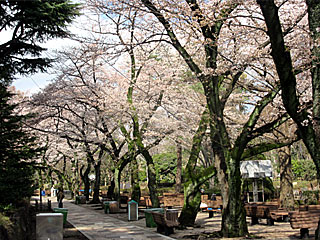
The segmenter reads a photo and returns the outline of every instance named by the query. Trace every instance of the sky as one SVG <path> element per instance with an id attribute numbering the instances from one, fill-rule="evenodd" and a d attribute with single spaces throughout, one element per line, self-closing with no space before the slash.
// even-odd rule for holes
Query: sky
<path id="1" fill-rule="evenodd" d="M 22 76 L 18 75 L 12 85 L 18 90 L 25 92 L 28 96 L 38 92 L 42 89 L 46 87 L 56 76 L 50 73 L 50 69 L 45 73 L 38 72 L 32 75 Z M 48 57 L 52 56 L 52 53 L 57 50 L 61 50 L 70 46 L 74 46 L 78 43 L 70 39 L 53 39 L 39 45 L 47 49 L 47 51 L 43 52 L 43 57 Z M 69 26 L 68 30 L 73 34 L 81 35 L 85 34 L 83 30 L 81 30 L 79 26 L 81 26 L 86 20 L 85 15 L 86 14 L 82 12 L 83 15 L 81 15 L 74 20 L 73 24 Z M 12 35 L 10 31 L 2 31 L 0 34 L 0 43 L 9 39 Z M 79 0 L 74 2 L 80 2 Z"/>
<path id="2" fill-rule="evenodd" d="M 24 76 L 18 75 L 12 85 L 15 86 L 16 89 L 24 92 L 28 95 L 30 95 L 38 92 L 51 82 L 55 77 L 55 75 L 51 74 L 50 73 L 50 69 L 48 69 L 48 72 L 44 73 L 39 72 L 32 75 Z M 56 50 L 60 50 L 69 46 L 71 46 L 75 44 L 72 40 L 66 39 L 54 39 L 49 41 L 41 45 L 48 49 L 47 51 L 43 53 L 43 56 L 48 57 L 50 57 L 51 53 L 52 52 Z"/>

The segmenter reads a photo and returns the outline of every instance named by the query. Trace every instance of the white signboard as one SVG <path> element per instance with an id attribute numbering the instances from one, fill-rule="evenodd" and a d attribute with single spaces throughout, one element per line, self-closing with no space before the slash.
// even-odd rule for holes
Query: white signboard
<path id="1" fill-rule="evenodd" d="M 251 160 L 249 161 L 242 161 L 240 167 L 241 176 L 244 178 L 259 178 L 272 177 L 272 165 L 271 160 Z"/>

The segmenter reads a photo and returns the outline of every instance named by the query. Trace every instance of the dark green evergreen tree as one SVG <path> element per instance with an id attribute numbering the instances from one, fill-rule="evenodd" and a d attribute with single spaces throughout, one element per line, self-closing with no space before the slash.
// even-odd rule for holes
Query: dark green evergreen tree
<path id="1" fill-rule="evenodd" d="M 27 118 L 27 116 L 23 116 L 17 115 L 14 111 L 16 105 L 8 103 L 12 96 L 1 83 L 0 86 L 0 150 L 0 191 L 1 195 L 0 200 L 0 208 L 9 204 L 16 205 L 22 198 L 31 196 L 33 191 L 32 184 L 33 186 L 33 175 L 34 171 L 32 159 L 41 151 L 41 148 L 37 147 L 35 142 L 35 138 L 26 132 L 23 128 L 23 123 Z"/>
<path id="2" fill-rule="evenodd" d="M 52 0 L 48 1 L 40 0 L 19 0 L 15 1 L 11 0 L 0 0 L 0 31 L 2 39 L 0 46 L 0 194 L 0 207 L 10 204 L 16 205 L 22 199 L 31 195 L 33 191 L 33 177 L 34 169 L 32 159 L 42 150 L 35 144 L 35 138 L 30 133 L 25 131 L 23 127 L 23 122 L 29 117 L 16 115 L 14 109 L 18 106 L 9 103 L 12 95 L 6 90 L 17 74 L 24 75 L 35 73 L 37 71 L 44 71 L 49 67 L 52 60 L 41 56 L 45 48 L 39 45 L 51 39 L 68 37 L 67 25 L 79 14 L 79 4 L 74 4 L 67 0 Z"/>
<path id="3" fill-rule="evenodd" d="M 40 55 L 46 49 L 39 45 L 50 39 L 59 38 L 63 38 L 69 36 L 67 29 L 67 25 L 78 15 L 78 5 L 66 0 L 52 0 L 48 1 L 40 0 L 33 0 L 29 1 L 23 0 L 14 1 L 10 0 L 0 0 L 0 32 L 6 36 L 10 34 L 10 39 L 0 45 L 0 81 L 6 84 L 10 84 L 14 78 L 15 73 L 23 75 L 35 73 L 37 71 L 45 71 L 50 65 L 51 60 Z"/>

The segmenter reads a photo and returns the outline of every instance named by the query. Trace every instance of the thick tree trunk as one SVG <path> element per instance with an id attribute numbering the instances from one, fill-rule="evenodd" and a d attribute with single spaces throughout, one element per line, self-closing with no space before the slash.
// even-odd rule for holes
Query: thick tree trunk
<path id="1" fill-rule="evenodd" d="M 267 32 L 270 38 L 271 46 L 272 50 L 271 54 L 276 66 L 282 89 L 282 100 L 287 111 L 297 125 L 299 133 L 311 156 L 315 164 L 318 174 L 320 171 L 320 151 L 319 147 L 320 131 L 320 66 L 320 48 L 318 43 L 320 35 L 319 31 L 320 23 L 320 0 L 307 0 L 309 27 L 311 33 L 311 37 L 313 42 L 311 51 L 312 55 L 311 68 L 312 86 L 313 110 L 312 121 L 308 118 L 308 114 L 306 109 L 301 106 L 297 94 L 297 84 L 290 53 L 285 45 L 278 9 L 273 0 L 265 1 L 257 0 L 264 16 L 267 27 Z M 319 224 L 317 231 L 319 234 L 320 226 Z M 317 233 L 315 239 L 319 239 L 318 234 Z"/>
<path id="2" fill-rule="evenodd" d="M 118 201 L 119 201 L 120 197 L 120 186 L 121 174 L 120 170 L 116 168 L 114 172 L 114 181 L 115 185 L 114 189 L 113 200 Z"/>
<path id="3" fill-rule="evenodd" d="M 192 182 L 187 182 L 186 184 L 185 182 L 184 193 L 184 205 L 181 213 L 178 220 L 180 225 L 185 227 L 194 225 L 200 206 L 201 202 L 201 193 L 199 187 L 195 186 Z"/>
<path id="4" fill-rule="evenodd" d="M 131 188 L 132 186 L 131 195 L 131 199 L 139 203 L 141 195 L 141 191 L 139 181 L 139 168 L 138 163 L 135 157 L 131 162 Z"/>
<path id="5" fill-rule="evenodd" d="M 202 115 L 197 131 L 193 138 L 193 141 L 191 150 L 187 165 L 185 171 L 186 177 L 185 177 L 188 181 L 184 183 L 184 205 L 181 213 L 179 218 L 179 222 L 181 226 L 191 226 L 194 224 L 201 202 L 201 196 L 200 189 L 201 185 L 213 176 L 216 172 L 213 166 L 206 168 L 200 172 L 196 172 L 195 170 L 199 157 L 201 146 L 202 141 L 207 129 L 208 123 L 208 114 L 206 109 Z"/>
<path id="6" fill-rule="evenodd" d="M 79 193 L 79 179 L 80 175 L 79 177 L 78 161 L 76 158 L 75 161 L 72 162 L 72 177 L 73 175 L 72 180 L 72 197 L 77 196 Z"/>
<path id="7" fill-rule="evenodd" d="M 182 166 L 182 148 L 181 143 L 177 143 L 177 159 L 176 182 L 175 191 L 178 193 L 180 193 L 182 188 L 181 184 L 182 184 Z"/>
<path id="8" fill-rule="evenodd" d="M 223 200 L 223 208 L 222 213 L 221 232 L 224 237 L 234 237 L 245 236 L 249 235 L 246 220 L 246 215 L 241 195 L 241 184 L 240 165 L 240 161 L 231 158 L 230 154 L 225 154 L 218 146 L 213 144 L 213 148 L 214 154 L 215 164 L 217 171 L 217 175 L 221 189 L 221 192 Z M 214 140 L 216 136 L 212 133 L 211 138 Z M 225 156 L 229 156 L 229 159 L 225 159 Z M 228 164 L 228 170 L 227 167 L 227 162 Z"/>
<path id="9" fill-rule="evenodd" d="M 248 236 L 248 230 L 246 222 L 246 215 L 243 202 L 241 198 L 241 185 L 240 166 L 234 162 L 229 168 L 230 173 L 230 177 L 228 181 L 228 198 L 226 202 L 224 198 L 224 206 L 226 203 L 226 207 L 224 207 L 222 214 L 222 224 L 221 229 L 223 237 L 231 237 Z"/>
<path id="10" fill-rule="evenodd" d="M 93 193 L 93 200 L 92 198 L 91 203 L 100 203 L 99 195 L 101 179 L 101 160 L 99 160 L 95 165 L 94 167 L 95 171 L 95 179 Z"/>
<path id="11" fill-rule="evenodd" d="M 89 195 L 90 185 L 89 174 L 91 170 L 91 165 L 92 164 L 88 163 L 87 167 L 84 173 L 82 173 L 84 166 L 82 166 L 82 168 L 80 170 L 81 179 L 82 179 L 84 186 L 84 194 L 86 198 L 86 201 L 89 201 Z"/>
<path id="12" fill-rule="evenodd" d="M 284 208 L 288 210 L 294 210 L 294 203 L 293 188 L 292 181 L 293 177 L 290 152 L 290 147 L 288 146 L 280 149 L 279 150 L 279 154 L 280 176 L 280 207 Z"/>
<path id="13" fill-rule="evenodd" d="M 219 183 L 222 197 L 223 201 L 223 207 L 224 209 L 227 208 L 227 200 L 229 197 L 228 192 L 229 194 L 229 188 L 225 173 L 227 169 L 223 156 L 219 156 L 219 154 L 215 153 L 215 165 L 217 172 L 217 176 Z"/>
<path id="14" fill-rule="evenodd" d="M 151 203 L 152 201 L 152 206 L 153 208 L 157 208 L 160 207 L 160 203 L 158 197 L 157 185 L 156 180 L 156 175 L 155 168 L 152 157 L 148 154 L 144 154 L 148 157 L 146 159 L 147 161 L 148 182 L 148 187 L 150 195 Z"/>
<path id="15" fill-rule="evenodd" d="M 314 136 L 306 136 L 306 138 L 310 140 L 304 141 L 308 148 L 309 152 L 313 152 L 312 157 L 317 169 L 317 173 L 318 183 L 320 182 L 320 147 L 319 149 L 320 141 L 320 48 L 319 44 L 320 34 L 319 30 L 320 26 L 320 0 L 307 0 L 308 12 L 309 27 L 311 35 L 313 41 L 312 56 L 312 66 L 311 70 L 312 80 L 312 87 L 313 109 L 313 124 Z M 316 240 L 320 240 L 320 221 L 319 221 L 315 237 Z"/>
<path id="16" fill-rule="evenodd" d="M 211 178 L 208 180 L 209 189 L 214 189 L 216 187 L 215 182 L 215 180 L 216 182 L 215 177 Z"/>
<path id="17" fill-rule="evenodd" d="M 108 199 L 113 199 L 114 194 L 115 184 L 114 178 L 112 178 L 110 182 L 110 186 L 108 187 L 107 196 Z"/>
<path id="18" fill-rule="evenodd" d="M 89 201 L 90 191 L 90 181 L 88 177 L 89 176 L 84 176 L 84 178 L 82 178 L 84 185 L 84 194 L 86 198 L 86 201 Z"/>

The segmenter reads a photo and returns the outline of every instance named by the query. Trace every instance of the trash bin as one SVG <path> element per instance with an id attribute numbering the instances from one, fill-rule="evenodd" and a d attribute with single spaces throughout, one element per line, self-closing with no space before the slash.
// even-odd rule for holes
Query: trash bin
<path id="1" fill-rule="evenodd" d="M 132 200 L 128 202 L 128 221 L 137 221 L 138 219 L 138 203 L 136 201 Z"/>
<path id="2" fill-rule="evenodd" d="M 144 210 L 145 214 L 146 223 L 146 227 L 157 227 L 157 225 L 154 221 L 153 219 L 152 212 L 157 212 L 164 213 L 164 209 L 162 208 L 149 208 Z"/>
<path id="3" fill-rule="evenodd" d="M 117 201 L 109 201 L 109 212 L 112 213 L 118 213 L 119 211 L 119 206 Z"/>
<path id="4" fill-rule="evenodd" d="M 104 212 L 105 214 L 109 214 L 110 212 L 110 208 L 109 201 L 105 201 L 103 202 L 104 208 Z"/>
<path id="5" fill-rule="evenodd" d="M 86 204 L 86 196 L 79 196 L 80 200 L 80 204 Z"/>
<path id="6" fill-rule="evenodd" d="M 35 227 L 36 233 L 36 239 L 63 239 L 63 214 L 61 213 L 38 213 L 40 214 L 36 214 L 36 229 Z"/>
<path id="7" fill-rule="evenodd" d="M 67 220 L 68 209 L 66 208 L 55 208 L 52 210 L 56 213 L 62 213 L 63 215 L 63 224 L 66 224 Z"/>
<path id="8" fill-rule="evenodd" d="M 80 204 L 80 196 L 76 196 L 75 199 L 75 203 L 76 205 Z"/>

